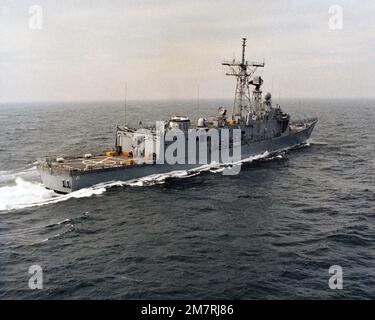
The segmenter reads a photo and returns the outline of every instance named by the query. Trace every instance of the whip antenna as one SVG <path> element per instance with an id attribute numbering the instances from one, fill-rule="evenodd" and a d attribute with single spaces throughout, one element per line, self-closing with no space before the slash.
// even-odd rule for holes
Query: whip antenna
<path id="1" fill-rule="evenodd" d="M 124 117 L 125 123 L 124 121 L 125 128 L 127 125 L 127 81 L 125 84 L 125 95 L 124 110 Z"/>
<path id="2" fill-rule="evenodd" d="M 198 116 L 199 118 L 200 110 L 200 87 L 198 84 L 197 93 L 197 104 Z"/>

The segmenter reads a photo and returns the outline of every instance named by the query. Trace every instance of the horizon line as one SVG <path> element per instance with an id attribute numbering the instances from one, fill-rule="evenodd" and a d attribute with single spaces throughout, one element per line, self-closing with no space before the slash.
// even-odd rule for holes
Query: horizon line
<path id="1" fill-rule="evenodd" d="M 84 99 L 80 100 L 54 100 L 46 101 L 48 100 L 34 101 L 8 101 L 0 102 L 0 106 L 6 105 L 27 104 L 46 104 L 50 103 L 54 104 L 59 103 L 64 103 L 68 104 L 73 103 L 124 103 L 124 101 L 119 99 L 101 99 L 95 100 Z M 286 100 L 363 100 L 375 100 L 375 97 L 295 97 L 283 97 L 272 100 L 275 102 Z M 147 98 L 145 99 L 127 99 L 127 102 L 147 102 L 170 101 L 196 101 L 196 98 Z M 233 100 L 233 96 L 229 98 L 201 98 L 200 101 L 208 101 L 229 100 Z"/>

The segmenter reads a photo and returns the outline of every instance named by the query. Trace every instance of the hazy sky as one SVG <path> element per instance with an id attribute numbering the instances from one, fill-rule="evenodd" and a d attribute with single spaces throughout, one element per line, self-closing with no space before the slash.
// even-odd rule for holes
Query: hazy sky
<path id="1" fill-rule="evenodd" d="M 201 98 L 232 98 L 234 91 L 234 79 L 225 76 L 225 70 L 220 63 L 224 59 L 240 58 L 242 37 L 248 37 L 247 57 L 250 61 L 266 59 L 266 67 L 261 73 L 265 80 L 265 90 L 273 90 L 274 96 L 289 97 L 375 97 L 375 0 L 348 1 L 270 0 L 265 1 L 243 0 L 196 0 L 100 1 L 36 0 L 32 1 L 0 0 L 0 102 L 25 101 L 123 100 L 125 82 L 128 82 L 128 99 L 196 98 L 198 84 Z M 330 18 L 329 9 L 331 5 L 341 5 L 343 9 L 343 30 L 331 30 L 327 24 Z M 29 27 L 30 18 L 29 7 L 38 4 L 43 10 L 43 26 L 41 30 L 34 30 Z"/>

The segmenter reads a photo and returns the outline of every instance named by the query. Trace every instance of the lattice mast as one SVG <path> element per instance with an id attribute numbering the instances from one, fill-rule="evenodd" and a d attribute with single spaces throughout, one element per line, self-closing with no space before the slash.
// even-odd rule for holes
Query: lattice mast
<path id="1" fill-rule="evenodd" d="M 245 60 L 246 40 L 248 39 L 244 38 L 242 40 L 242 60 L 239 62 L 234 59 L 232 62 L 224 62 L 221 64 L 230 68 L 230 72 L 226 73 L 227 76 L 235 76 L 237 81 L 234 102 L 232 116 L 234 120 L 244 119 L 243 112 L 245 110 L 250 110 L 257 109 L 257 107 L 252 105 L 251 100 L 250 92 L 251 78 L 254 74 L 258 67 L 264 67 L 266 63 L 250 62 Z"/>

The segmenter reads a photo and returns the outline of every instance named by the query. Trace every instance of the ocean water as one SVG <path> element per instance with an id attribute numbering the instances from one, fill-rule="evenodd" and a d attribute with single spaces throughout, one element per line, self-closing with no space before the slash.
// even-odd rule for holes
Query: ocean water
<path id="1" fill-rule="evenodd" d="M 116 123 L 124 121 L 122 102 L 30 104 L 0 105 L 0 298 L 41 299 L 172 299 L 341 299 L 345 298 L 364 299 L 375 298 L 375 187 L 374 183 L 375 155 L 375 101 L 339 100 L 284 100 L 281 106 L 297 118 L 317 116 L 319 121 L 308 146 L 273 159 L 253 161 L 243 165 L 239 176 L 228 176 L 208 171 L 192 177 L 168 175 L 125 185 L 104 185 L 62 196 L 43 188 L 35 168 L 35 160 L 39 157 L 82 154 L 112 148 Z M 129 124 L 152 123 L 174 114 L 189 115 L 194 119 L 199 116 L 195 101 L 129 101 L 127 115 Z M 343 290 L 330 290 L 328 268 L 337 264 L 343 268 Z M 31 265 L 40 265 L 43 270 L 43 290 L 29 290 L 29 270 Z M 230 105 L 230 101 L 201 101 L 200 114 L 214 113 L 221 104 Z"/>

